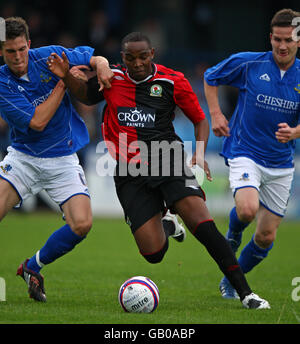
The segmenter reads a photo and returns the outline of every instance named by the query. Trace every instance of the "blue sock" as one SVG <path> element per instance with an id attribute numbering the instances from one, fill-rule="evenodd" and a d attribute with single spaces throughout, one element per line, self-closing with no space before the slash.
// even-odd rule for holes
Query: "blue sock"
<path id="1" fill-rule="evenodd" d="M 34 256 L 30 258 L 27 264 L 27 267 L 35 272 L 39 272 L 43 266 L 52 262 L 65 254 L 70 251 L 80 242 L 85 238 L 78 235 L 74 233 L 68 225 L 64 225 L 64 226 L 57 230 L 50 236 L 45 244 Z"/>
<path id="2" fill-rule="evenodd" d="M 250 271 L 265 258 L 266 258 L 269 252 L 272 248 L 273 246 L 273 242 L 268 248 L 264 249 L 256 245 L 254 241 L 254 234 L 250 242 L 246 245 L 242 251 L 238 261 L 244 273 L 246 273 Z"/>
<path id="3" fill-rule="evenodd" d="M 239 233 L 243 231 L 249 224 L 248 222 L 243 222 L 239 219 L 236 211 L 236 207 L 233 207 L 231 211 L 229 217 L 229 230 L 235 233 Z"/>

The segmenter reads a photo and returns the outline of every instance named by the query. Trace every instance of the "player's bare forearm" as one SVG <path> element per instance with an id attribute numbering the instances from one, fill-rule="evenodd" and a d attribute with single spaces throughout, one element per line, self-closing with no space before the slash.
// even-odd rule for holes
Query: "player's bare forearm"
<path id="1" fill-rule="evenodd" d="M 220 107 L 218 97 L 218 87 L 216 86 L 211 86 L 207 84 L 205 80 L 204 81 L 204 90 L 212 122 L 212 130 L 215 135 L 219 137 L 222 136 L 229 136 L 229 131 L 228 122 L 224 115 L 223 114 Z"/>
<path id="2" fill-rule="evenodd" d="M 300 126 L 299 124 L 296 128 L 295 126 L 295 130 L 294 135 L 295 135 L 294 139 L 296 139 L 300 138 Z"/>
<path id="3" fill-rule="evenodd" d="M 201 167 L 204 171 L 208 180 L 212 182 L 212 178 L 210 170 L 208 164 L 205 159 L 205 153 L 207 146 L 209 135 L 209 124 L 207 118 L 205 118 L 205 119 L 200 122 L 199 122 L 194 125 L 195 131 L 196 145 L 196 149 L 195 153 L 194 153 L 191 161 L 191 165 L 197 165 Z"/>
<path id="4" fill-rule="evenodd" d="M 54 115 L 60 105 L 63 98 L 65 94 L 66 88 L 62 80 L 60 80 L 55 87 L 50 95 L 46 101 L 36 107 L 35 112 L 30 122 L 29 127 L 34 130 L 39 131 L 43 131 L 47 125 Z"/>
<path id="5" fill-rule="evenodd" d="M 205 80 L 204 81 L 204 91 L 207 102 L 211 116 L 212 116 L 221 112 L 221 111 L 218 98 L 218 87 L 216 86 L 212 86 L 207 84 Z"/>
<path id="6" fill-rule="evenodd" d="M 90 105 L 90 103 L 87 96 L 87 91 L 88 87 L 86 82 L 73 76 L 69 71 L 63 79 L 62 79 L 64 82 L 66 86 L 70 91 L 73 96 L 79 101 L 87 105 Z"/>
<path id="7" fill-rule="evenodd" d="M 105 57 L 99 56 L 92 56 L 90 60 L 90 64 L 93 69 L 95 70 L 99 69 L 97 68 L 109 67 L 109 65 L 108 61 Z"/>
<path id="8" fill-rule="evenodd" d="M 199 122 L 194 125 L 195 132 L 195 136 L 196 142 L 204 141 L 204 151 L 206 151 L 209 135 L 209 124 L 207 119 L 206 117 L 201 121 Z"/>
<path id="9" fill-rule="evenodd" d="M 99 91 L 101 91 L 105 88 L 110 88 L 111 86 L 111 82 L 113 78 L 114 75 L 112 71 L 109 66 L 108 60 L 105 58 L 101 56 L 92 56 L 90 60 L 90 64 L 93 69 L 97 72 L 97 76 L 99 85 Z"/>

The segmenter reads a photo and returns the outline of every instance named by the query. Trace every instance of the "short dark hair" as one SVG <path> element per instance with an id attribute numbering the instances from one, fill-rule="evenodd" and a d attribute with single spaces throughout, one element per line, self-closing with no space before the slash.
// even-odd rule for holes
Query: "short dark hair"
<path id="1" fill-rule="evenodd" d="M 271 21 L 270 29 L 272 33 L 273 31 L 273 27 L 277 26 L 278 27 L 286 27 L 293 26 L 292 23 L 293 19 L 297 17 L 300 17 L 300 13 L 295 11 L 291 9 L 283 9 L 275 13 Z"/>
<path id="2" fill-rule="evenodd" d="M 152 48 L 151 39 L 150 41 L 149 37 L 144 34 L 140 32 L 133 32 L 128 34 L 122 39 L 121 46 L 121 47 L 124 52 L 125 48 L 125 44 L 131 42 L 135 42 L 146 41 L 149 46 L 149 48 Z"/>
<path id="3" fill-rule="evenodd" d="M 26 22 L 23 18 L 19 17 L 10 17 L 5 19 L 6 30 L 5 35 L 6 33 L 6 40 L 14 39 L 18 37 L 23 36 L 26 38 L 26 41 L 29 41 L 29 31 L 28 26 Z M 2 49 L 2 43 L 4 42 L 0 42 L 0 46 Z"/>

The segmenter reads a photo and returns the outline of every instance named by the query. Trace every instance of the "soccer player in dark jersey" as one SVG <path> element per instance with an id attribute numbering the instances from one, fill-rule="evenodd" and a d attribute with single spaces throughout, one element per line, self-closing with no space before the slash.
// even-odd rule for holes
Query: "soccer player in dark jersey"
<path id="1" fill-rule="evenodd" d="M 124 65 L 110 66 L 115 75 L 109 88 L 99 92 L 96 78 L 90 78 L 87 82 L 75 78 L 69 70 L 68 59 L 64 53 L 61 57 L 56 54 L 51 55 L 48 62 L 50 70 L 62 79 L 69 89 L 82 103 L 93 104 L 105 99 L 107 103 L 104 112 L 102 128 L 104 137 L 110 152 L 117 161 L 116 173 L 114 178 L 118 197 L 123 208 L 127 222 L 130 226 L 140 252 L 149 263 L 159 263 L 163 258 L 168 248 L 168 236 L 172 233 L 167 233 L 162 226 L 162 217 L 165 210 L 165 206 L 182 218 L 186 226 L 199 242 L 201 242 L 237 291 L 244 306 L 259 309 L 270 308 L 269 303 L 252 292 L 230 247 L 223 235 L 218 231 L 205 203 L 205 194 L 186 165 L 182 141 L 176 134 L 172 123 L 175 107 L 178 106 L 193 123 L 197 142 L 203 141 L 206 147 L 209 130 L 208 123 L 190 84 L 183 74 L 161 65 L 153 63 L 154 50 L 148 37 L 140 33 L 131 33 L 122 40 L 122 58 Z M 198 160 L 197 149 L 190 162 L 195 165 Z M 211 178 L 208 166 L 205 162 L 203 166 L 208 178 Z M 170 168 L 168 173 L 164 173 L 166 166 Z M 170 154 L 170 145 L 174 150 Z"/>

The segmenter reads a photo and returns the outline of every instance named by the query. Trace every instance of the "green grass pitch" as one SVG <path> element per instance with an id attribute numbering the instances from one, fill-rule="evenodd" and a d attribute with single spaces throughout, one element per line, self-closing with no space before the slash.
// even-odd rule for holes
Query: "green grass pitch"
<path id="1" fill-rule="evenodd" d="M 293 301 L 291 296 L 293 291 L 292 280 L 300 275 L 299 252 L 300 233 L 299 223 L 283 221 L 279 229 L 276 242 L 268 258 L 259 266 L 246 276 L 254 292 L 267 299 L 271 305 L 271 310 L 245 310 L 239 300 L 225 300 L 221 298 L 218 287 L 222 275 L 214 261 L 210 257 L 203 246 L 194 239 L 189 232 L 185 243 L 178 243 L 170 238 L 170 247 L 162 263 L 154 265 L 147 263 L 139 253 L 129 228 L 122 219 L 94 219 L 93 228 L 86 239 L 71 252 L 43 269 L 48 303 L 39 303 L 29 299 L 24 281 L 15 275 L 18 265 L 26 258 L 31 256 L 41 247 L 52 232 L 64 224 L 58 214 L 48 213 L 24 214 L 13 211 L 0 223 L 0 276 L 6 281 L 6 302 L 0 302 L 0 324 L 186 324 L 296 324 L 300 322 L 300 302 Z M 156 311 L 150 314 L 140 314 L 124 313 L 118 302 L 118 291 L 121 284 L 127 279 L 136 275 L 143 275 L 149 277 L 157 284 L 160 291 L 160 303 Z M 254 223 L 246 231 L 243 238 L 243 246 L 249 240 L 254 230 Z M 225 235 L 227 220 L 215 219 L 220 231 Z"/>

